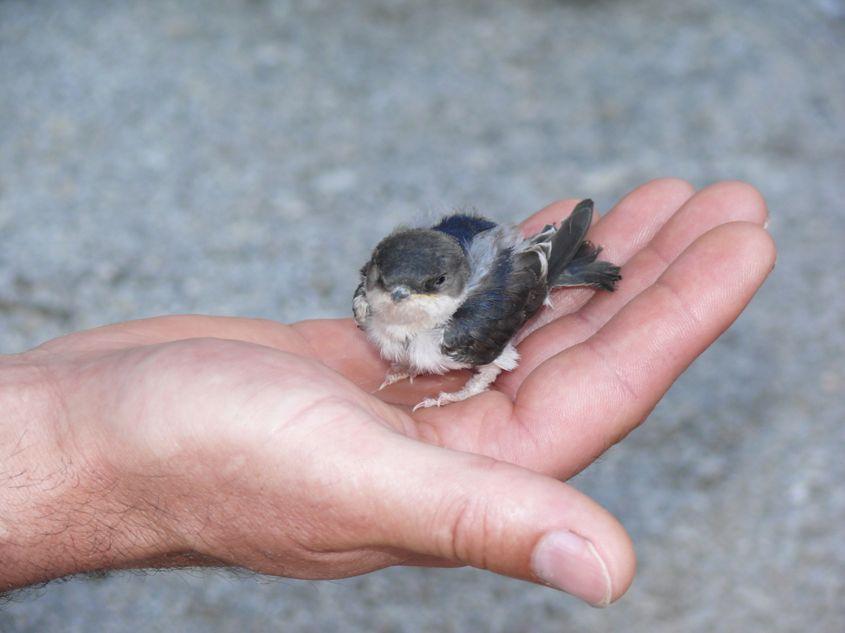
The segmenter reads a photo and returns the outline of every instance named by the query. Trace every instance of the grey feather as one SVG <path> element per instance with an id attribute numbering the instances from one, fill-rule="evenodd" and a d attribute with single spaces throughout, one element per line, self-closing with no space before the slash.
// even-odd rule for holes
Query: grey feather
<path id="1" fill-rule="evenodd" d="M 585 199 L 577 205 L 570 216 L 564 221 L 552 240 L 552 248 L 549 263 L 548 283 L 550 287 L 588 286 L 613 291 L 617 282 L 621 279 L 620 268 L 608 262 L 596 261 L 602 249 L 585 240 L 586 235 L 590 227 L 593 213 L 593 200 Z"/>

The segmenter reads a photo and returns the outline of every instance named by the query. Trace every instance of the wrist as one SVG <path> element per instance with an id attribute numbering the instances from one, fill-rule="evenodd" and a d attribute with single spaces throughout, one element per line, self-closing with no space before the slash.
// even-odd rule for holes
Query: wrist
<path id="1" fill-rule="evenodd" d="M 75 373 L 72 365 L 26 355 L 0 358 L 0 526 L 0 592 L 76 573 L 105 569 L 185 564 L 186 559 L 165 517 L 166 511 L 161 502 L 160 483 L 149 477 L 134 477 L 116 468 L 108 455 L 108 438 L 96 432 L 98 424 L 86 418 L 99 408 L 95 402 L 83 407 L 76 406 L 85 399 L 84 387 L 67 381 Z M 64 397 L 72 386 L 73 398 Z"/>

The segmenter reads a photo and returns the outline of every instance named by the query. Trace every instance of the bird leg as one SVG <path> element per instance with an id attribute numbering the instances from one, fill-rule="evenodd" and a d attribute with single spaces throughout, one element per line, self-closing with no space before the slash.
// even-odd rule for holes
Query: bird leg
<path id="1" fill-rule="evenodd" d="M 422 408 L 427 408 L 435 406 L 439 407 L 452 402 L 456 402 L 464 400 L 488 390 L 490 386 L 498 376 L 503 369 L 494 363 L 490 363 L 479 367 L 475 374 L 471 377 L 460 391 L 454 392 L 442 392 L 435 398 L 426 398 L 414 407 L 413 411 Z"/>
<path id="2" fill-rule="evenodd" d="M 412 384 L 416 374 L 412 373 L 408 368 L 396 363 L 393 363 L 387 373 L 384 380 L 377 390 L 380 391 L 393 384 L 406 379 Z"/>

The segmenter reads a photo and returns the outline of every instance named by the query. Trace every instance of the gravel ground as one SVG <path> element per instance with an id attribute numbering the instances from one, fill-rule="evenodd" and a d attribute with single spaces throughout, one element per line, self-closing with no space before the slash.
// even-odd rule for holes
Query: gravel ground
<path id="1" fill-rule="evenodd" d="M 773 276 L 737 324 L 682 377 L 645 425 L 575 481 L 620 517 L 633 535 L 641 561 L 637 581 L 622 602 L 600 612 L 547 589 L 470 570 L 393 569 L 346 581 L 315 583 L 201 572 L 135 573 L 54 583 L 0 605 L 0 632 L 454 631 L 845 632 L 845 398 L 845 212 L 845 3 L 838 0 L 661 1 L 505 0 L 414 3 L 403 0 L 170 2 L 0 0 L 0 352 L 15 352 L 65 332 L 118 320 L 175 312 L 251 315 L 285 320 L 346 313 L 357 268 L 374 242 L 400 221 L 470 205 L 500 219 L 517 219 L 558 197 L 590 195 L 605 209 L 634 185 L 664 174 L 687 178 L 698 187 L 722 178 L 748 179 L 768 197 L 781 258 Z M 314 259 L 329 237 L 331 260 Z"/>

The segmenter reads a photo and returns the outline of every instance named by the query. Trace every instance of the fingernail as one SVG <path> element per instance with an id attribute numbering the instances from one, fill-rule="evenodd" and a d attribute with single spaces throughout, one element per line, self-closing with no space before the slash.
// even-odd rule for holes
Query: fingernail
<path id="1" fill-rule="evenodd" d="M 534 549 L 531 560 L 532 570 L 539 579 L 552 587 L 571 594 L 597 607 L 608 606 L 612 597 L 611 579 L 605 564 L 591 542 L 569 531 L 559 531 L 549 533 L 542 537 Z"/>
<path id="2" fill-rule="evenodd" d="M 764 230 L 768 230 L 770 221 L 768 217 L 767 217 L 764 222 L 763 226 Z"/>

